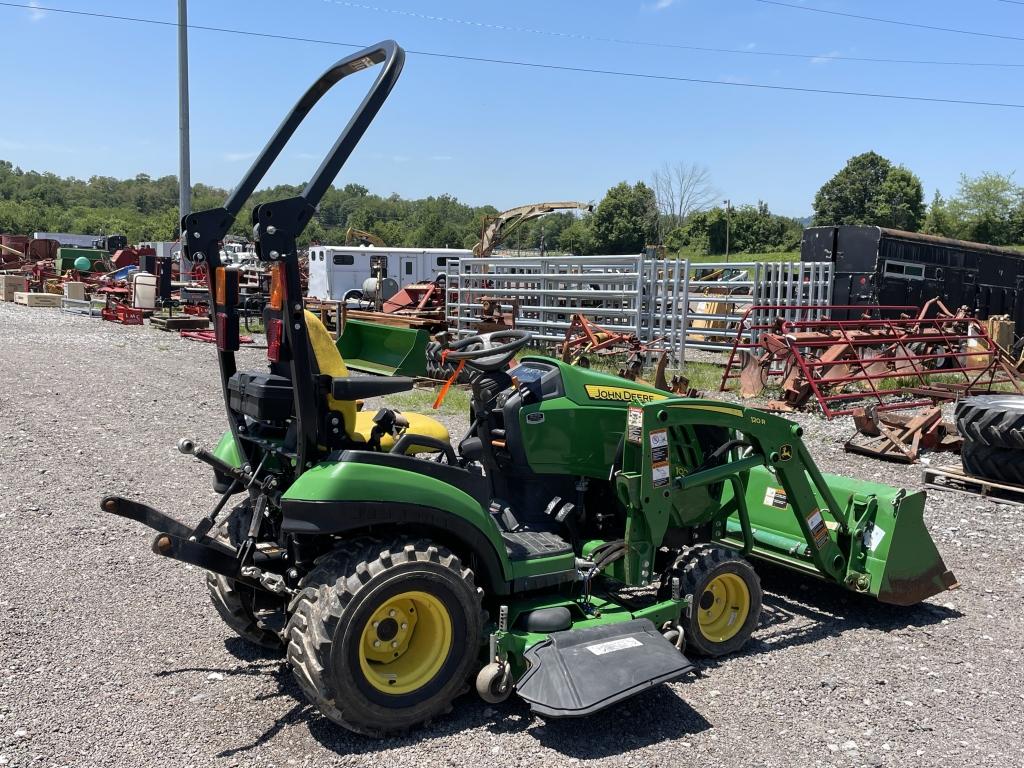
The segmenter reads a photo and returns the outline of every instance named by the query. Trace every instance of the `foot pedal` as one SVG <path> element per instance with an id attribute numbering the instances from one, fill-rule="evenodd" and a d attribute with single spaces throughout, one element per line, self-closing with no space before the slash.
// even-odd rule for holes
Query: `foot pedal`
<path id="1" fill-rule="evenodd" d="M 585 629 L 554 632 L 546 640 L 531 647 L 524 655 L 531 666 L 516 684 L 518 695 L 530 704 L 531 711 L 547 718 L 581 717 L 591 714 L 662 683 L 676 679 L 693 670 L 693 665 L 676 647 L 665 639 L 649 619 L 635 619 L 629 621 Z"/>

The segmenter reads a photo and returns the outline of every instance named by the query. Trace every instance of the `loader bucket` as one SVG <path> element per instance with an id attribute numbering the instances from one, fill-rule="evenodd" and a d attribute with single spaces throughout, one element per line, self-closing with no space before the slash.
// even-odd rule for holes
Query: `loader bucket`
<path id="1" fill-rule="evenodd" d="M 880 503 L 874 529 L 863 538 L 877 540 L 877 546 L 867 554 L 867 566 L 874 587 L 877 579 L 877 598 L 882 602 L 904 606 L 913 605 L 944 591 L 958 586 L 955 576 L 946 567 L 924 523 L 923 517 L 925 496 L 924 492 L 915 492 L 902 499 L 898 505 Z M 879 537 L 879 530 L 891 531 L 891 535 Z M 870 540 L 865 548 L 870 550 Z"/>
<path id="2" fill-rule="evenodd" d="M 923 521 L 925 495 L 922 491 L 909 493 L 893 487 L 822 473 L 822 477 L 840 507 L 852 510 L 856 521 L 853 537 L 837 537 L 839 526 L 827 513 L 823 515 L 829 533 L 847 554 L 844 586 L 854 591 L 871 594 L 881 602 L 904 606 L 913 605 L 958 585 L 955 577 L 946 567 Z M 810 544 L 805 538 L 776 476 L 761 467 L 752 470 L 747 477 L 745 499 L 753 535 L 752 556 L 795 570 L 824 577 L 814 564 L 810 555 Z M 742 545 L 741 525 L 735 513 L 727 519 L 723 538 L 733 546 Z M 824 511 L 828 505 L 818 496 L 818 505 Z M 731 492 L 726 488 L 723 501 L 728 503 Z"/>
<path id="3" fill-rule="evenodd" d="M 402 327 L 395 327 L 361 320 L 346 320 L 343 331 L 337 342 L 337 347 L 348 368 L 363 372 L 389 376 L 402 376 L 421 377 L 426 375 L 426 347 L 430 337 L 426 331 Z"/>

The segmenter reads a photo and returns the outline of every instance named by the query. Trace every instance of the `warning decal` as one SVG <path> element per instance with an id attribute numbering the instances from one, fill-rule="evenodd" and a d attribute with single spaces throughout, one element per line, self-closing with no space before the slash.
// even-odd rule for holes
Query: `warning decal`
<path id="1" fill-rule="evenodd" d="M 870 527 L 870 529 L 865 531 L 864 538 L 864 543 L 872 553 L 875 551 L 881 542 L 885 535 L 885 531 L 877 524 Z"/>
<path id="2" fill-rule="evenodd" d="M 625 649 L 642 646 L 642 643 L 634 637 L 627 637 L 587 646 L 587 650 L 594 654 L 599 656 Z"/>
<path id="3" fill-rule="evenodd" d="M 638 444 L 642 444 L 643 409 L 634 405 L 628 408 L 627 421 L 626 440 L 631 443 Z"/>
<path id="4" fill-rule="evenodd" d="M 828 531 L 820 511 L 818 508 L 814 508 L 806 518 L 816 547 L 821 550 L 829 539 Z"/>
<path id="5" fill-rule="evenodd" d="M 668 458 L 668 438 L 667 429 L 663 428 L 656 430 L 652 430 L 649 434 L 649 439 L 651 450 L 651 462 L 656 463 L 667 462 Z"/>
<path id="6" fill-rule="evenodd" d="M 652 468 L 652 480 L 654 487 L 662 487 L 669 484 L 671 472 L 668 457 L 668 431 L 665 427 L 661 429 L 652 430 L 649 434 Z"/>
<path id="7" fill-rule="evenodd" d="M 652 479 L 654 487 L 662 487 L 669 484 L 670 480 L 670 467 L 668 462 L 652 465 Z"/>
<path id="8" fill-rule="evenodd" d="M 780 509 L 785 509 L 789 503 L 784 489 L 769 487 L 766 490 L 763 503 L 767 506 L 771 506 Z"/>

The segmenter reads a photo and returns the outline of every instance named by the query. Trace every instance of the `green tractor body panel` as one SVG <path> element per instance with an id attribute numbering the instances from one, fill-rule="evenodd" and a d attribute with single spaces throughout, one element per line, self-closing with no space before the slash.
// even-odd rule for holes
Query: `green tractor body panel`
<path id="1" fill-rule="evenodd" d="M 667 394 L 651 387 L 544 357 L 526 357 L 523 361 L 532 359 L 559 366 L 565 395 L 524 406 L 519 416 L 525 451 L 530 468 L 538 474 L 561 474 L 599 478 L 605 478 L 614 462 L 622 437 L 626 408 L 632 401 L 651 402 L 667 399 Z M 531 422 L 531 414 L 539 412 L 543 414 L 543 422 Z"/>
<path id="2" fill-rule="evenodd" d="M 380 375 L 421 377 L 426 375 L 426 347 L 429 341 L 429 334 L 424 330 L 389 326 L 368 321 L 345 320 L 342 333 L 336 344 L 348 368 L 358 371 Z"/>
<path id="3" fill-rule="evenodd" d="M 230 430 L 228 430 L 222 436 L 212 453 L 216 457 L 233 467 L 237 468 L 241 466 L 241 456 L 236 442 Z"/>
<path id="4" fill-rule="evenodd" d="M 646 565 L 670 527 L 711 523 L 713 539 L 752 556 L 829 580 L 852 590 L 873 595 L 881 601 L 901 605 L 911 605 L 956 585 L 923 524 L 924 494 L 820 473 L 806 451 L 798 425 L 764 412 L 735 405 L 701 400 L 674 399 L 630 408 L 622 471 L 617 480 L 618 497 L 629 508 L 626 536 L 630 549 L 624 565 L 629 583 L 643 583 L 649 576 Z M 724 462 L 695 468 L 688 456 L 687 425 L 711 424 L 731 429 L 744 443 L 747 456 L 723 457 Z"/>
<path id="5" fill-rule="evenodd" d="M 499 531 L 493 519 L 474 498 L 456 487 L 435 478 L 398 468 L 351 462 L 322 462 L 305 471 L 282 495 L 282 501 L 330 502 L 339 504 L 339 514 L 344 514 L 344 503 L 349 502 L 365 502 L 407 504 L 440 510 L 463 520 L 484 534 L 494 550 L 506 580 L 511 581 L 517 574 L 509 559 Z"/>

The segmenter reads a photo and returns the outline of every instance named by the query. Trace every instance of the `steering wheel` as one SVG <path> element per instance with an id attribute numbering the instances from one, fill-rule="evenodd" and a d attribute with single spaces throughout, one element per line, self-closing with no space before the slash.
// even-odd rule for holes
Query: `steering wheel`
<path id="1" fill-rule="evenodd" d="M 468 337 L 450 344 L 446 360 L 462 361 L 479 370 L 487 372 L 501 369 L 512 360 L 516 352 L 528 345 L 532 337 L 531 331 L 507 329 Z"/>

